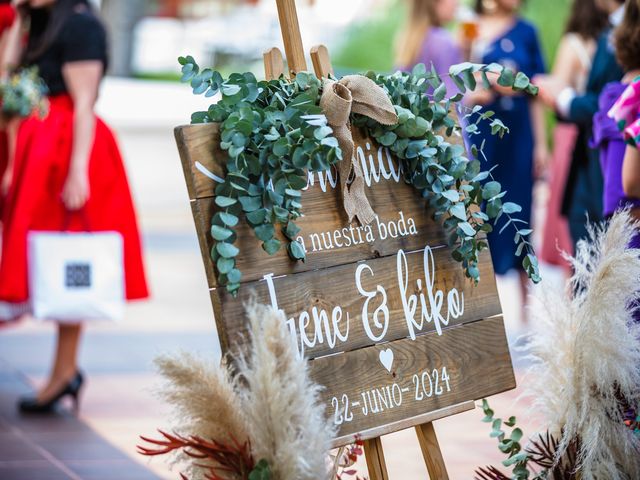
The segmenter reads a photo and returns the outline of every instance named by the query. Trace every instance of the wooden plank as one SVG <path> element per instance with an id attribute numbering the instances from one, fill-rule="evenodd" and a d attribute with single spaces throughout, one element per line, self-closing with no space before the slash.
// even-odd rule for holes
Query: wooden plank
<path id="1" fill-rule="evenodd" d="M 220 136 L 220 125 L 216 123 L 206 124 L 186 125 L 175 128 L 175 135 L 189 192 L 190 199 L 196 199 L 214 196 L 214 190 L 217 182 L 211 176 L 224 177 L 225 173 L 227 157 L 226 153 L 219 148 Z M 360 160 L 369 172 L 374 170 L 380 172 L 380 163 L 385 171 L 389 171 L 388 149 L 378 146 L 372 141 L 361 136 L 358 131 L 354 129 L 354 139 L 357 145 L 361 147 L 362 152 L 357 152 Z M 462 137 L 456 135 L 446 139 L 453 144 L 462 144 Z M 397 159 L 392 159 L 392 165 L 398 165 Z M 316 183 L 318 183 L 316 174 Z M 334 180 L 338 177 L 334 176 Z"/>
<path id="2" fill-rule="evenodd" d="M 448 480 L 449 479 L 444 460 L 436 435 L 433 423 L 429 422 L 415 427 L 423 457 L 426 464 L 430 479 Z"/>
<path id="3" fill-rule="evenodd" d="M 193 201 L 190 202 L 195 225 L 197 236 L 206 277 L 209 285 L 216 282 L 216 276 L 210 250 L 212 244 L 210 232 L 202 226 L 209 222 L 212 214 L 210 211 L 202 211 L 203 205 L 199 202 Z"/>
<path id="4" fill-rule="evenodd" d="M 304 241 L 307 257 L 305 262 L 296 262 L 290 259 L 285 248 L 272 255 L 265 253 L 247 222 L 241 219 L 236 228 L 238 239 L 235 244 L 241 251 L 236 262 L 243 275 L 242 283 L 260 280 L 266 273 L 272 273 L 276 276 L 307 271 L 395 254 L 400 248 L 410 251 L 423 248 L 427 241 L 434 247 L 446 244 L 445 234 L 439 222 L 434 221 L 425 206 L 425 202 L 409 185 L 389 181 L 371 185 L 367 190 L 368 199 L 379 218 L 366 229 L 359 228 L 357 223 L 349 224 L 343 209 L 339 190 L 324 192 L 316 186 L 302 193 L 303 216 L 295 221 L 301 229 L 300 235 Z M 201 234 L 199 238 L 206 243 L 200 245 L 203 253 L 211 251 L 213 240 L 209 233 L 211 218 L 219 208 L 209 199 L 198 199 L 196 203 L 196 227 Z M 394 222 L 392 234 L 401 220 L 400 212 L 402 212 L 403 225 L 409 230 L 410 219 L 415 225 L 415 233 L 393 238 L 389 232 L 389 223 Z M 217 278 L 211 275 L 208 279 L 211 289 L 218 285 Z M 277 237 L 286 245 L 284 237 L 277 228 Z M 213 263 L 209 258 L 204 258 L 206 262 Z M 213 266 L 207 268 L 213 273 Z"/>
<path id="5" fill-rule="evenodd" d="M 220 149 L 219 123 L 212 123 L 175 127 L 174 133 L 189 194 L 189 198 L 193 199 L 213 196 L 216 184 L 215 177 L 223 178 L 225 174 L 224 166 L 227 159 L 226 153 Z"/>
<path id="6" fill-rule="evenodd" d="M 362 431 L 370 438 L 380 435 L 382 431 L 387 432 L 389 424 L 401 425 L 405 428 L 424 423 L 420 415 L 449 406 L 481 398 L 515 388 L 515 382 L 502 317 L 494 317 L 448 330 L 441 336 L 433 332 L 412 339 L 404 339 L 330 356 L 315 359 L 310 362 L 311 376 L 314 381 L 326 387 L 321 394 L 329 415 L 339 427 L 338 435 L 345 444 L 353 441 L 356 435 L 365 440 Z M 389 368 L 383 367 L 383 360 Z"/>
<path id="7" fill-rule="evenodd" d="M 295 77 L 297 72 L 306 71 L 307 67 L 302 42 L 296 9 L 295 0 L 276 0 L 277 7 L 280 24 L 288 67 L 291 78 Z"/>
<path id="8" fill-rule="evenodd" d="M 330 75 L 334 77 L 334 72 L 331 63 L 330 58 L 327 47 L 324 45 L 316 45 L 311 48 L 310 54 L 312 61 L 315 73 L 318 78 L 329 78 Z"/>
<path id="9" fill-rule="evenodd" d="M 269 256 L 264 252 L 247 223 L 241 220 L 238 227 L 238 245 L 243 253 L 238 259 L 238 266 L 243 273 L 243 283 L 260 279 L 266 270 L 278 275 L 306 271 L 348 262 L 373 258 L 393 253 L 399 248 L 410 249 L 420 248 L 425 244 L 418 236 L 428 237 L 432 246 L 445 244 L 445 236 L 440 225 L 432 220 L 423 200 L 414 189 L 404 183 L 396 160 L 391 157 L 386 149 L 378 147 L 367 139 L 363 139 L 356 134 L 357 154 L 365 171 L 365 176 L 371 187 L 367 189 L 367 195 L 374 209 L 384 224 L 398 217 L 399 210 L 415 219 L 418 235 L 407 237 L 397 241 L 389 237 L 385 240 L 378 238 L 373 242 L 365 243 L 358 241 L 345 248 L 309 252 L 306 263 L 291 261 L 284 248 L 274 256 Z M 216 183 L 213 179 L 225 176 L 222 159 L 226 158 L 217 145 L 219 141 L 219 129 L 217 125 L 210 124 L 177 128 L 176 134 L 190 197 L 197 200 L 198 205 L 193 208 L 202 252 L 205 260 L 208 283 L 211 288 L 217 287 L 217 280 L 208 255 L 214 242 L 210 235 L 210 221 L 217 208 L 211 199 Z M 337 174 L 333 171 L 311 175 L 309 188 L 303 192 L 303 217 L 296 222 L 302 229 L 302 235 L 310 239 L 313 233 L 320 235 L 351 231 L 343 210 L 339 187 L 336 188 Z M 285 239 L 278 231 L 280 240 Z"/>
<path id="10" fill-rule="evenodd" d="M 398 270 L 398 254 L 363 262 L 359 262 L 243 284 L 236 299 L 224 291 L 212 290 L 212 296 L 221 295 L 222 307 L 217 309 L 216 314 L 220 327 L 218 332 L 225 332 L 231 344 L 239 342 L 246 337 L 245 324 L 237 320 L 244 317 L 244 305 L 254 297 L 261 304 L 274 304 L 269 291 L 275 295 L 278 308 L 282 309 L 300 338 L 311 339 L 299 341 L 306 357 L 313 358 L 369 346 L 382 341 L 392 341 L 410 336 L 409 327 L 410 322 L 415 335 L 433 331 L 437 322 L 425 322 L 422 329 L 412 325 L 402 300 L 422 291 L 428 313 L 437 319 L 439 314 L 449 323 L 439 325 L 443 330 L 465 323 L 501 314 L 501 308 L 495 282 L 489 250 L 482 252 L 479 266 L 482 279 L 477 286 L 465 278 L 459 263 L 451 258 L 451 248 L 441 247 L 430 251 L 426 259 L 423 249 L 403 254 L 406 261 L 406 294 L 401 293 Z M 375 310 L 382 305 L 387 308 L 388 316 L 387 332 L 383 339 L 376 340 L 367 334 L 365 324 L 377 338 L 382 331 L 376 327 L 372 317 Z M 379 290 L 370 300 L 362 292 L 372 295 L 378 286 L 384 288 L 385 302 Z M 421 310 L 419 301 L 413 318 L 420 324 Z M 331 328 L 332 318 L 339 316 L 338 329 Z M 452 315 L 448 318 L 449 294 L 453 300 Z M 356 274 L 360 275 L 361 292 L 356 285 Z M 363 322 L 363 308 L 366 308 L 369 319 Z M 464 310 L 460 316 L 454 315 L 460 306 Z M 441 304 L 437 307 L 439 295 L 443 297 Z M 329 338 L 334 338 L 335 344 L 331 347 Z M 326 323 L 321 322 L 322 316 L 326 314 Z M 347 339 L 341 340 L 340 335 Z"/>
<path id="11" fill-rule="evenodd" d="M 389 478 L 388 474 L 382 446 L 382 442 L 380 437 L 376 437 L 365 441 L 363 447 L 370 480 L 388 480 Z"/>
<path id="12" fill-rule="evenodd" d="M 363 431 L 358 434 L 358 438 L 365 439 L 384 435 L 414 427 L 414 426 L 430 422 L 475 409 L 475 401 L 469 401 L 431 411 L 406 419 L 374 427 L 373 429 Z M 353 443 L 354 439 L 354 435 L 347 435 L 343 437 L 337 437 L 332 444 L 333 447 L 338 447 Z"/>
<path id="13" fill-rule="evenodd" d="M 284 61 L 282 53 L 277 47 L 273 47 L 263 52 L 263 57 L 265 69 L 265 79 L 269 81 L 280 78 L 280 77 L 284 72 Z"/>

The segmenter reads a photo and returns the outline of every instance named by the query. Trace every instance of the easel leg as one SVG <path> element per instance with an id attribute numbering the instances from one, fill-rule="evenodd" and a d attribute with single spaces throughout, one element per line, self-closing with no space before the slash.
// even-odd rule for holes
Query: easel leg
<path id="1" fill-rule="evenodd" d="M 420 446 L 428 471 L 430 480 L 448 480 L 448 476 L 444 460 L 437 439 L 433 424 L 430 422 L 415 427 Z"/>
<path id="2" fill-rule="evenodd" d="M 370 480 L 388 480 L 389 478 L 382 448 L 381 438 L 377 437 L 369 440 L 364 441 L 364 451 Z"/>
<path id="3" fill-rule="evenodd" d="M 284 73 L 284 60 L 281 52 L 277 47 L 272 47 L 264 52 L 263 57 L 264 61 L 265 73 L 265 79 L 268 81 L 272 80 L 277 79 Z"/>
<path id="4" fill-rule="evenodd" d="M 289 68 L 290 77 L 294 78 L 296 74 L 301 71 L 306 71 L 307 69 L 299 26 L 295 3 L 295 0 L 276 0 L 276 2 L 284 46 Z"/>

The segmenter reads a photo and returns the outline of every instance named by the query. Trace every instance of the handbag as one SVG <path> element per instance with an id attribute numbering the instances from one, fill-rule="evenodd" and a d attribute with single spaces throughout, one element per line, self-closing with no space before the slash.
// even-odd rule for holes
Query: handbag
<path id="1" fill-rule="evenodd" d="M 125 291 L 124 282 L 123 239 L 119 232 L 108 231 L 98 232 L 68 232 L 65 225 L 64 231 L 32 231 L 28 233 L 29 288 L 33 314 L 36 319 L 51 319 L 62 322 L 72 323 L 88 320 L 121 320 L 124 314 Z"/>

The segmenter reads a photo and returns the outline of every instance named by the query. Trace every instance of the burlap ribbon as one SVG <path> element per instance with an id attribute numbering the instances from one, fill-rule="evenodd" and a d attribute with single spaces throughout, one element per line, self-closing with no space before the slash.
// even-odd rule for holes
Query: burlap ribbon
<path id="1" fill-rule="evenodd" d="M 367 225 L 375 218 L 375 214 L 365 194 L 365 180 L 361 166 L 355 156 L 354 143 L 350 127 L 350 116 L 351 112 L 366 116 L 384 125 L 394 125 L 398 119 L 392 103 L 382 88 L 369 78 L 359 75 L 344 76 L 340 81 L 325 80 L 323 93 L 320 101 L 320 105 L 332 129 L 342 151 L 342 160 L 339 166 L 339 173 L 345 210 L 351 223 L 355 216 L 362 225 Z"/>

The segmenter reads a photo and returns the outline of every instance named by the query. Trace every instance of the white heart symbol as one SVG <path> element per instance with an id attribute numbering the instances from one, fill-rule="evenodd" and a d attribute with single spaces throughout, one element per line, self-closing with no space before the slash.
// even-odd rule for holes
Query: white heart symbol
<path id="1" fill-rule="evenodd" d="M 387 349 L 385 350 L 381 350 L 379 353 L 379 359 L 383 366 L 390 372 L 391 372 L 392 366 L 394 359 L 394 354 L 392 350 L 391 349 Z"/>

